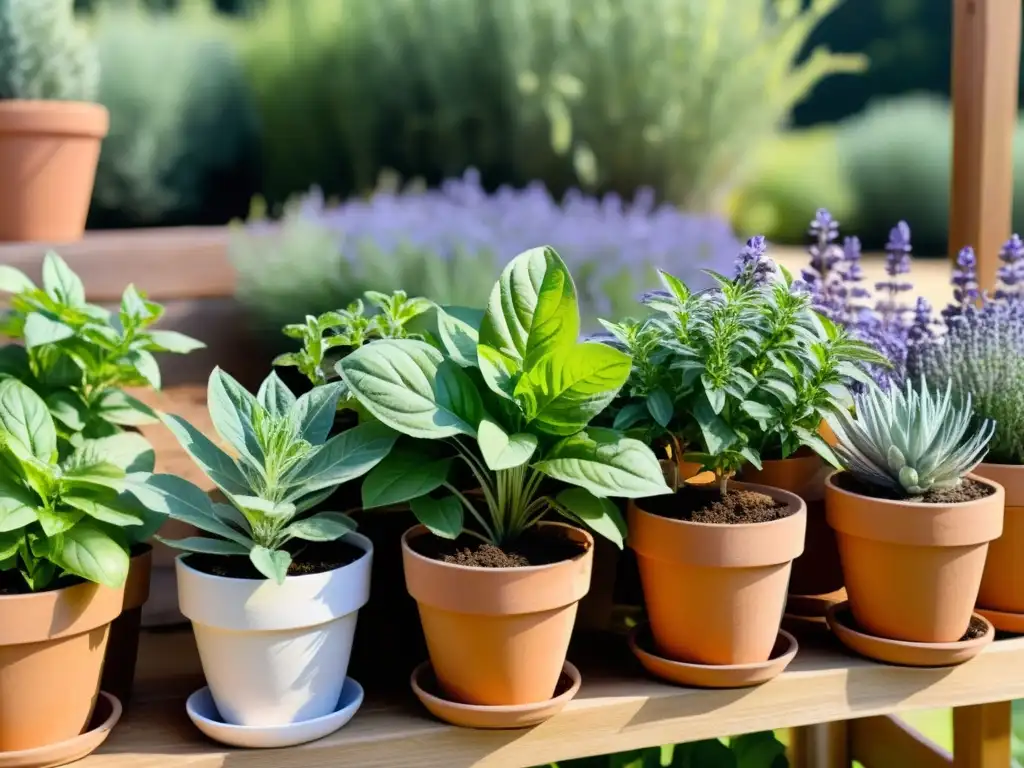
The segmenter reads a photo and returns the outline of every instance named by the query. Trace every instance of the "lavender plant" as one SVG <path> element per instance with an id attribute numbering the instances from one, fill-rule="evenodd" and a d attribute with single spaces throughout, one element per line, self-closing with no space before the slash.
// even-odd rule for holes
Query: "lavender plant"
<path id="1" fill-rule="evenodd" d="M 696 293 L 675 277 L 662 272 L 663 290 L 647 294 L 643 301 L 654 313 L 644 322 L 604 323 L 613 344 L 628 351 L 634 362 L 624 393 L 616 403 L 615 427 L 640 431 L 650 443 L 665 436 L 677 455 L 715 472 L 723 495 L 729 480 L 747 461 L 760 469 L 762 457 L 784 458 L 805 445 L 838 467 L 838 459 L 817 432 L 824 416 L 846 409 L 851 401 L 847 385 L 850 380 L 868 380 L 863 365 L 884 365 L 886 360 L 866 343 L 853 339 L 841 325 L 814 311 L 808 290 L 795 290 L 791 276 L 766 258 L 764 238 L 754 237 L 739 254 L 733 279 L 715 274 L 717 288 Z"/>
<path id="2" fill-rule="evenodd" d="M 600 199 L 571 192 L 558 202 L 539 182 L 522 189 L 502 188 L 488 195 L 475 171 L 446 182 L 438 190 L 381 190 L 367 200 L 353 200 L 332 208 L 316 193 L 289 209 L 280 225 L 258 220 L 234 231 L 229 250 L 238 274 L 237 296 L 261 329 L 277 332 L 282 325 L 349 305 L 369 290 L 388 292 L 402 287 L 412 295 L 428 296 L 440 304 L 483 308 L 491 287 L 490 277 L 502 263 L 539 242 L 548 242 L 562 255 L 575 277 L 584 324 L 592 323 L 597 316 L 625 317 L 641 290 L 655 284 L 658 268 L 681 276 L 694 288 L 712 285 L 699 269 L 726 271 L 739 246 L 728 224 L 720 218 L 687 214 L 670 206 L 656 205 L 651 190 L 640 190 L 629 204 L 613 194 Z"/>

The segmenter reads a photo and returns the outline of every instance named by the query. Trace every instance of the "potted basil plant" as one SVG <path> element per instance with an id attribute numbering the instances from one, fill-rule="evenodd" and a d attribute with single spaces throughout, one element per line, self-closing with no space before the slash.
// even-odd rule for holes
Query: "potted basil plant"
<path id="1" fill-rule="evenodd" d="M 151 534 L 163 522 L 159 513 L 143 506 L 125 492 L 131 477 L 138 483 L 146 483 L 154 462 L 153 450 L 140 435 L 127 433 L 85 440 L 68 456 L 59 458 L 56 426 L 42 398 L 19 380 L 6 377 L 0 385 L 0 643 L 0 753 L 40 748 L 76 737 L 88 727 L 96 703 L 110 624 L 121 613 L 131 541 Z"/>
<path id="2" fill-rule="evenodd" d="M 192 621 L 210 692 L 226 723 L 245 726 L 280 726 L 311 720 L 333 712 L 345 681 L 358 612 L 368 599 L 372 544 L 356 532 L 353 520 L 342 511 L 311 511 L 341 484 L 360 477 L 388 454 L 398 434 L 376 422 L 364 423 L 328 438 L 342 387 L 338 383 L 322 385 L 297 398 L 273 372 L 254 396 L 224 371 L 215 368 L 209 380 L 208 403 L 213 427 L 238 456 L 231 456 L 180 417 L 169 415 L 164 420 L 186 451 L 230 502 L 216 503 L 200 489 L 179 476 L 157 474 L 130 488 L 143 502 L 207 534 L 164 542 L 185 552 L 176 562 L 181 612 Z"/>
<path id="3" fill-rule="evenodd" d="M 574 282 L 560 257 L 551 248 L 537 248 L 518 255 L 503 271 L 478 322 L 439 310 L 438 325 L 442 350 L 416 339 L 378 340 L 353 351 L 337 364 L 345 386 L 366 412 L 404 435 L 391 454 L 367 475 L 362 487 L 364 509 L 408 502 L 421 524 L 407 531 L 402 540 L 407 588 L 418 604 L 434 674 L 443 694 L 453 701 L 479 706 L 534 704 L 551 699 L 563 669 L 577 604 L 589 588 L 594 541 L 582 524 L 622 545 L 625 528 L 611 497 L 636 497 L 669 493 L 656 458 L 645 445 L 614 430 L 588 426 L 611 401 L 630 373 L 630 357 L 605 345 L 579 342 L 580 320 Z M 464 493 L 451 479 L 456 464 L 464 465 L 476 479 L 478 490 Z M 554 511 L 575 525 L 545 520 Z"/>

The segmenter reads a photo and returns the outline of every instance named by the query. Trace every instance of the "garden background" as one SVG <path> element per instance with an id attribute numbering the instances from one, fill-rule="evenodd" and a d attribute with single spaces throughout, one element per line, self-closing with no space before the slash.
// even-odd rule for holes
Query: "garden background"
<path id="1" fill-rule="evenodd" d="M 89 222 L 93 229 L 235 224 L 229 251 L 238 276 L 237 295 L 260 330 L 345 304 L 367 289 L 404 289 L 452 303 L 478 304 L 498 263 L 539 241 L 554 244 L 580 278 L 584 310 L 607 315 L 626 311 L 653 266 L 728 268 L 740 239 L 757 231 L 776 244 L 801 244 L 814 209 L 825 206 L 869 250 L 880 248 L 896 218 L 909 222 L 918 255 L 939 257 L 946 251 L 951 161 L 950 81 L 951 3 L 931 0 L 282 0 L 76 0 L 76 7 L 99 45 L 102 69 L 101 101 L 111 112 L 111 131 L 104 143 Z M 948 713 L 926 713 L 913 720 L 946 747 L 952 739 Z M 1015 142 L 1015 188 L 1024 185 L 1024 141 Z M 1015 195 L 1014 229 L 1024 228 L 1024 194 Z"/>

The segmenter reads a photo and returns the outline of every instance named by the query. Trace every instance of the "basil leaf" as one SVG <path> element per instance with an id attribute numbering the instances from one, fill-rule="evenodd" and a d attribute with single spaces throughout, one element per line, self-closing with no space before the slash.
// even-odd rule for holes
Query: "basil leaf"
<path id="1" fill-rule="evenodd" d="M 477 352 L 479 319 L 474 326 L 458 315 L 467 311 L 460 308 L 438 308 L 437 313 L 438 335 L 450 358 L 459 365 L 465 367 L 477 367 Z"/>
<path id="2" fill-rule="evenodd" d="M 0 382 L 0 426 L 31 455 L 48 464 L 52 459 L 56 450 L 56 431 L 45 401 L 29 387 L 16 379 L 6 379 Z"/>
<path id="3" fill-rule="evenodd" d="M 23 333 L 26 349 L 33 349 L 44 345 L 56 343 L 69 338 L 74 335 L 74 329 L 60 321 L 37 312 L 30 312 L 25 319 Z"/>
<path id="4" fill-rule="evenodd" d="M 43 287 L 48 296 L 55 301 L 69 307 L 76 308 L 85 305 L 85 293 L 82 281 L 70 268 L 64 260 L 54 252 L 50 251 L 45 255 L 42 266 L 42 277 Z"/>
<path id="5" fill-rule="evenodd" d="M 23 272 L 13 267 L 6 265 L 0 265 L 0 291 L 15 294 L 35 290 L 36 286 Z"/>
<path id="6" fill-rule="evenodd" d="M 527 463 L 537 449 L 538 439 L 535 435 L 528 433 L 518 433 L 510 435 L 497 423 L 486 418 L 481 421 L 478 431 L 478 443 L 487 467 L 495 471 L 517 467 Z"/>
<path id="7" fill-rule="evenodd" d="M 410 507 L 417 520 L 426 527 L 433 534 L 446 539 L 455 539 L 463 532 L 463 508 L 461 502 L 454 496 L 449 496 L 439 499 L 423 496 L 411 501 Z"/>
<path id="8" fill-rule="evenodd" d="M 127 576 L 129 565 L 129 556 L 124 547 L 113 539 L 96 524 L 87 520 L 83 520 L 62 535 L 59 546 L 51 547 L 48 556 L 51 561 L 59 567 L 84 579 L 111 587 L 117 588 L 123 585 Z"/>
<path id="9" fill-rule="evenodd" d="M 205 348 L 206 344 L 179 332 L 167 330 L 152 330 L 147 333 L 150 344 L 150 351 L 163 351 L 180 354 L 186 354 L 199 349 Z"/>
<path id="10" fill-rule="evenodd" d="M 553 478 L 588 490 L 598 497 L 617 496 L 636 498 L 671 493 L 657 459 L 647 446 L 638 440 L 624 437 L 612 430 L 591 428 L 586 431 L 564 439 L 553 446 L 542 459 L 534 464 L 535 468 Z"/>
<path id="11" fill-rule="evenodd" d="M 119 425 L 130 426 L 136 426 L 155 423 L 158 419 L 154 410 L 140 400 L 118 389 L 110 389 L 105 392 L 101 398 L 95 411 L 96 415 L 108 422 Z"/>
<path id="12" fill-rule="evenodd" d="M 626 525 L 616 504 L 607 498 L 599 498 L 584 488 L 576 487 L 563 490 L 555 498 L 555 509 L 561 512 L 568 511 L 572 520 L 584 524 L 598 534 L 609 540 L 621 549 L 624 545 L 627 530 Z"/>
<path id="13" fill-rule="evenodd" d="M 452 462 L 452 458 L 429 459 L 429 447 L 416 451 L 400 445 L 367 474 L 362 483 L 362 504 L 365 509 L 395 505 L 428 494 L 442 485 L 447 479 Z"/>

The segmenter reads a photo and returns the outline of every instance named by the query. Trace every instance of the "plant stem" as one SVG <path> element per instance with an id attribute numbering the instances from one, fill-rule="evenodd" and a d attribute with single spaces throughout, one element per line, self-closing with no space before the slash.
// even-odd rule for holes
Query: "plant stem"
<path id="1" fill-rule="evenodd" d="M 483 529 L 486 535 L 492 543 L 498 544 L 499 540 L 491 526 L 487 523 L 474 506 L 463 494 L 450 483 L 446 482 L 442 485 L 450 491 L 461 501 L 463 505 L 477 521 Z M 466 531 L 468 534 L 473 532 Z"/>

